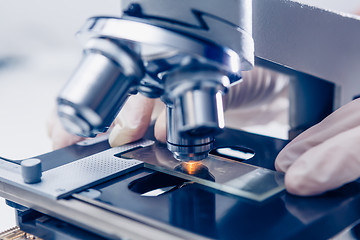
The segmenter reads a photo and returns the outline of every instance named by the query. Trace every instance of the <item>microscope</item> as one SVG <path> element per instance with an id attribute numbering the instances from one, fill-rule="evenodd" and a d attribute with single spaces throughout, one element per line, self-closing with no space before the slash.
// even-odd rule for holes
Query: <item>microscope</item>
<path id="1" fill-rule="evenodd" d="M 310 28 L 312 19 L 305 16 L 317 17 L 312 13 L 304 10 L 304 18 L 292 22 L 291 11 L 295 16 L 303 14 L 296 11 L 296 3 L 281 4 L 277 2 L 261 3 L 246 0 L 221 2 L 217 1 L 182 1 L 178 3 L 167 1 L 122 1 L 122 17 L 95 17 L 88 20 L 77 34 L 84 47 L 84 55 L 80 64 L 58 97 L 58 115 L 64 126 L 69 132 L 86 137 L 93 137 L 100 133 L 106 132 L 130 94 L 140 93 L 151 98 L 160 98 L 167 105 L 167 147 L 179 161 L 197 161 L 206 158 L 213 147 L 214 137 L 220 133 L 224 127 L 224 115 L 222 98 L 231 86 L 242 81 L 241 72 L 251 70 L 254 64 L 287 75 L 290 83 L 288 122 L 289 128 L 288 138 L 292 139 L 302 132 L 320 121 L 336 109 L 359 95 L 360 90 L 355 80 L 359 73 L 352 67 L 357 60 L 357 51 L 346 50 L 344 55 L 339 42 L 346 42 L 349 27 L 344 28 L 341 33 L 333 36 L 330 29 L 321 27 L 329 20 L 320 16 L 320 24 Z M 276 10 L 288 16 L 289 22 L 285 24 L 283 18 L 277 15 Z M 329 57 L 329 51 L 345 57 Z M 312 38 L 313 32 L 321 32 L 316 38 Z M 252 36 L 254 36 L 256 49 L 254 54 L 254 42 Z"/>
<path id="2" fill-rule="evenodd" d="M 360 219 L 360 201 L 360 182 L 356 181 L 321 196 L 307 198 L 294 196 L 284 190 L 284 173 L 274 172 L 274 159 L 288 141 L 224 127 L 223 97 L 231 87 L 242 80 L 242 72 L 250 70 L 254 65 L 285 74 L 289 80 L 289 139 L 321 120 L 335 109 L 359 96 L 360 56 L 360 18 L 307 6 L 291 0 L 185 0 L 181 1 L 159 0 L 122 0 L 121 17 L 94 17 L 87 20 L 77 35 L 84 47 L 84 58 L 58 96 L 58 111 L 60 119 L 67 130 L 80 136 L 93 137 L 107 131 L 129 95 L 139 93 L 151 98 L 160 98 L 167 106 L 167 142 L 166 147 L 147 138 L 112 149 L 103 137 L 88 139 L 67 147 L 22 161 L 0 160 L 0 196 L 6 198 L 8 204 L 16 209 L 19 228 L 0 234 L 0 238 L 27 233 L 46 239 L 301 239 L 328 239 L 357 224 Z M 234 158 L 218 155 L 213 151 L 221 148 L 234 149 L 250 158 Z M 185 169 L 183 164 L 191 164 L 191 168 Z"/>
<path id="3" fill-rule="evenodd" d="M 241 71 L 250 70 L 254 63 L 254 45 L 252 37 L 252 4 L 251 0 L 222 2 L 217 0 L 207 1 L 164 1 L 122 1 L 122 10 L 123 14 L 121 18 L 107 17 L 97 17 L 89 19 L 79 31 L 78 36 L 84 44 L 84 56 L 79 66 L 58 97 L 58 114 L 65 128 L 72 133 L 86 137 L 93 137 L 107 130 L 130 94 L 139 93 L 151 98 L 160 98 L 167 105 L 167 147 L 179 161 L 197 161 L 206 158 L 213 147 L 214 137 L 224 129 L 224 114 L 222 98 L 230 86 L 241 81 Z"/>

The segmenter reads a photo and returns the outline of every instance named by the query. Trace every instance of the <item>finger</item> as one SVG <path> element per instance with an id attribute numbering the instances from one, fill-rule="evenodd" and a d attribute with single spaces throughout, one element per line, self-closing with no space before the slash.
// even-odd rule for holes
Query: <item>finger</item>
<path id="1" fill-rule="evenodd" d="M 67 132 L 62 125 L 58 117 L 55 117 L 52 123 L 51 124 L 52 127 L 49 133 L 51 134 L 50 137 L 52 141 L 52 147 L 54 150 L 62 148 L 73 144 L 85 139 L 85 138 L 74 135 Z"/>
<path id="2" fill-rule="evenodd" d="M 124 145 L 124 144 L 138 140 L 142 138 L 146 132 L 150 122 L 151 118 L 152 111 L 154 106 L 154 99 L 150 99 L 138 94 L 129 97 L 129 98 L 116 118 L 114 122 L 113 128 L 109 136 L 109 142 L 112 147 Z"/>
<path id="3" fill-rule="evenodd" d="M 166 143 L 166 109 L 164 109 L 160 114 L 155 124 L 154 129 L 154 134 L 156 139 L 161 142 Z"/>
<path id="4" fill-rule="evenodd" d="M 353 101 L 342 107 L 330 115 L 321 122 L 307 130 L 301 134 L 289 143 L 279 154 L 275 162 L 275 166 L 278 171 L 286 172 L 287 170 L 293 163 L 301 155 L 308 150 L 315 147 L 328 139 L 333 137 L 347 130 L 355 127 L 360 124 L 360 111 L 356 110 L 360 108 L 360 99 L 358 99 Z"/>
<path id="5" fill-rule="evenodd" d="M 299 157 L 289 168 L 285 176 L 285 184 L 288 191 L 293 194 L 305 196 L 317 195 L 329 190 L 335 189 L 360 177 L 360 163 L 359 148 L 358 148 L 360 140 L 360 126 L 350 129 L 337 135 L 310 149 Z"/>
<path id="6" fill-rule="evenodd" d="M 61 123 L 59 123 L 55 125 L 57 126 L 55 128 L 54 126 L 53 133 L 51 138 L 52 140 L 52 146 L 53 150 L 59 149 L 64 147 L 69 146 L 78 142 L 85 139 L 85 138 L 74 135 L 69 133 L 62 127 Z"/>
<path id="7" fill-rule="evenodd" d="M 52 146 L 53 150 L 59 149 L 73 144 L 80 141 L 84 139 L 84 138 L 68 133 L 64 128 L 57 115 L 57 113 L 56 108 L 54 108 L 47 123 L 47 133 L 52 142 Z"/>

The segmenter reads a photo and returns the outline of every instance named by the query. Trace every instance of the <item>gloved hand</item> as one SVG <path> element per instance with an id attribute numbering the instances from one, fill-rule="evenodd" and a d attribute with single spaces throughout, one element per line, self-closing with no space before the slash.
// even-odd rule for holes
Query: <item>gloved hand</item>
<path id="1" fill-rule="evenodd" d="M 54 150 L 71 145 L 82 140 L 84 140 L 84 138 L 68 133 L 63 127 L 57 115 L 56 109 L 54 109 L 51 114 L 49 119 L 47 123 L 47 133 L 52 142 L 52 147 Z"/>
<path id="2" fill-rule="evenodd" d="M 154 104 L 154 99 L 150 99 L 138 94 L 129 97 L 128 101 L 124 104 L 123 108 L 114 121 L 110 129 L 109 142 L 111 146 L 118 146 L 141 139 L 145 133 L 150 122 Z M 48 134 L 52 141 L 53 149 L 57 149 L 71 145 L 84 139 L 84 138 L 68 133 L 63 127 L 59 119 L 58 119 L 56 111 L 53 112 L 47 124 Z"/>
<path id="3" fill-rule="evenodd" d="M 144 135 L 150 123 L 155 101 L 154 99 L 147 98 L 140 94 L 139 94 L 128 97 L 129 98 L 114 121 L 109 137 L 109 142 L 112 147 L 119 146 L 141 139 Z"/>
<path id="4" fill-rule="evenodd" d="M 275 166 L 278 171 L 286 172 L 285 177 L 285 183 L 287 191 L 293 194 L 305 196 L 317 195 L 329 190 L 335 189 L 360 177 L 360 153 L 359 149 L 360 137 L 360 99 L 357 99 L 339 109 L 330 115 L 321 122 L 298 136 L 281 151 L 276 160 Z"/>

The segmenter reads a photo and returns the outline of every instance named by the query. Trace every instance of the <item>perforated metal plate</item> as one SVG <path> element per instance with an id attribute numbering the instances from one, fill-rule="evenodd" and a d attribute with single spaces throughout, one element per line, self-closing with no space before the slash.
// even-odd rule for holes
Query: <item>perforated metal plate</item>
<path id="1" fill-rule="evenodd" d="M 152 145 L 154 141 L 144 140 L 134 143 L 125 145 L 120 147 L 112 148 L 79 160 L 43 172 L 41 182 L 34 184 L 27 184 L 23 182 L 19 166 L 8 162 L 1 162 L 0 167 L 0 180 L 6 182 L 16 185 L 49 198 L 56 199 L 68 196 L 73 193 L 87 188 L 100 182 L 119 176 L 143 166 L 143 162 L 141 161 L 116 157 L 113 155 L 139 147 L 144 147 Z"/>

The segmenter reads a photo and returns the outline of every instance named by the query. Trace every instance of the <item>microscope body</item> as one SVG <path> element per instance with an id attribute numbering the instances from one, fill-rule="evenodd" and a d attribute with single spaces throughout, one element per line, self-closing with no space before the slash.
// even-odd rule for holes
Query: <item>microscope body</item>
<path id="1" fill-rule="evenodd" d="M 87 137 L 94 137 L 99 133 L 107 131 L 129 95 L 139 92 L 150 98 L 161 98 L 167 107 L 167 144 L 176 159 L 183 161 L 195 161 L 205 159 L 213 146 L 214 137 L 224 128 L 224 119 L 222 97 L 231 85 L 241 80 L 241 71 L 250 70 L 254 63 L 254 48 L 252 36 L 252 0 L 232 1 L 193 1 L 171 1 L 157 0 L 155 1 L 122 1 L 122 10 L 123 14 L 121 18 L 97 17 L 88 20 L 78 34 L 84 44 L 84 58 L 77 69 L 58 97 L 58 108 L 59 116 L 66 129 L 75 134 Z"/>
<path id="2" fill-rule="evenodd" d="M 290 80 L 288 123 L 290 139 L 320 121 L 334 110 L 359 95 L 360 90 L 356 80 L 360 73 L 354 65 L 358 60 L 359 53 L 352 47 L 359 37 L 358 33 L 350 30 L 356 28 L 356 21 L 324 10 L 315 11 L 310 7 L 293 1 L 229 0 L 171 1 L 165 0 L 141 1 L 123 0 L 121 4 L 122 17 L 118 18 L 110 17 L 95 17 L 88 20 L 77 34 L 84 46 L 84 58 L 66 86 L 60 94 L 58 100 L 60 119 L 69 131 L 82 136 L 92 137 L 107 130 L 130 94 L 140 93 L 152 98 L 161 98 L 167 106 L 167 143 L 175 158 L 183 161 L 202 160 L 213 147 L 214 136 L 218 134 L 224 126 L 222 103 L 222 97 L 233 84 L 241 81 L 241 71 L 250 70 L 254 64 L 286 74 Z"/>

